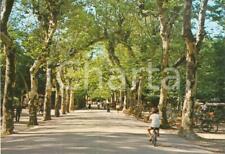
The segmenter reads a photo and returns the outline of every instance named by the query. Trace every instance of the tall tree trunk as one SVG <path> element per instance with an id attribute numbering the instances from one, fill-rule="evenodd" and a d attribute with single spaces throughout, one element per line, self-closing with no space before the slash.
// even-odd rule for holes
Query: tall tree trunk
<path id="1" fill-rule="evenodd" d="M 195 93 L 196 88 L 195 88 L 197 80 L 196 74 L 197 72 L 197 57 L 200 50 L 201 45 L 204 38 L 204 29 L 205 17 L 207 6 L 208 0 L 201 0 L 201 2 L 199 14 L 199 21 L 198 30 L 195 39 L 194 37 L 191 30 L 191 22 L 192 4 L 192 0 L 185 0 L 184 7 L 184 11 L 183 30 L 183 34 L 186 45 L 187 50 L 186 55 L 186 86 L 185 95 L 182 113 L 182 119 L 181 128 L 179 132 L 180 135 L 190 139 L 196 138 L 197 135 L 194 133 L 193 128 L 193 118 L 195 99 L 194 101 L 195 97 L 196 91 Z"/>
<path id="2" fill-rule="evenodd" d="M 70 93 L 70 101 L 69 105 L 70 103 L 69 108 L 70 113 L 71 112 L 75 110 L 74 99 L 74 92 L 71 88 Z"/>
<path id="3" fill-rule="evenodd" d="M 130 108 L 132 112 L 135 108 L 137 104 L 137 90 L 134 91 L 132 91 L 130 95 L 131 95 L 130 98 L 131 96 L 130 100 L 131 98 L 130 103 Z"/>
<path id="4" fill-rule="evenodd" d="M 3 101 L 3 133 L 6 134 L 12 134 L 14 129 L 14 120 L 13 122 L 14 117 L 14 113 L 13 104 L 14 97 L 15 79 L 15 52 L 13 48 L 4 47 L 4 48 L 6 55 L 6 62 L 5 77 Z"/>
<path id="5" fill-rule="evenodd" d="M 57 70 L 56 79 L 60 87 L 61 102 L 61 112 L 62 114 L 66 114 L 66 108 L 65 93 L 65 86 L 62 80 L 62 67 L 61 66 L 57 68 Z"/>
<path id="6" fill-rule="evenodd" d="M 195 54 L 187 54 L 187 58 L 186 59 L 187 63 L 186 70 L 186 89 L 184 101 L 182 113 L 182 125 L 181 123 L 182 134 L 186 136 L 185 137 L 191 138 L 195 137 L 193 130 L 193 121 L 194 105 L 195 99 L 194 101 L 195 95 L 195 89 L 196 79 L 195 72 L 197 68 L 197 59 L 196 61 L 197 55 Z"/>
<path id="7" fill-rule="evenodd" d="M 126 97 L 127 99 L 126 93 L 127 92 L 125 92 L 123 104 L 123 110 L 124 112 L 127 108 L 127 100 Z"/>
<path id="8" fill-rule="evenodd" d="M 34 125 L 38 125 L 37 116 L 38 99 L 38 93 L 37 76 L 36 78 L 37 74 L 37 73 L 40 67 L 43 62 L 43 58 L 40 56 L 39 58 L 38 56 L 38 60 L 37 58 L 34 63 L 30 69 L 30 75 L 31 85 L 31 89 L 29 93 L 29 120 L 28 125 L 30 126 Z"/>
<path id="9" fill-rule="evenodd" d="M 55 117 L 59 117 L 60 115 L 59 108 L 60 110 L 60 97 L 59 92 L 60 94 L 60 88 L 58 83 L 56 81 L 55 86 L 56 90 L 55 97 Z"/>
<path id="10" fill-rule="evenodd" d="M 132 104 L 131 105 L 132 99 L 132 93 L 130 89 L 128 88 L 126 91 L 126 105 L 127 103 L 126 108 L 129 109 L 130 108 Z"/>
<path id="11" fill-rule="evenodd" d="M 3 114 L 2 129 L 4 134 L 12 134 L 14 129 L 14 124 L 13 117 L 14 119 L 13 102 L 14 98 L 15 80 L 15 59 L 15 48 L 13 44 L 13 41 L 8 34 L 7 25 L 9 17 L 11 13 L 14 2 L 14 0 L 3 0 L 0 2 L 1 6 L 1 15 L 0 26 L 1 30 L 0 35 L 1 40 L 4 46 L 4 53 L 6 57 L 5 79 L 4 87 L 3 102 Z"/>
<path id="12" fill-rule="evenodd" d="M 38 125 L 37 118 L 37 113 L 38 97 L 37 86 L 36 73 L 32 72 L 30 72 L 31 84 L 31 91 L 29 93 L 29 101 L 28 106 L 29 104 L 28 108 L 29 106 L 29 120 L 28 125 Z"/>
<path id="13" fill-rule="evenodd" d="M 113 93 L 113 98 L 111 103 L 113 103 L 113 104 L 117 102 L 117 94 L 115 90 Z"/>
<path id="14" fill-rule="evenodd" d="M 123 91 L 121 90 L 119 90 L 119 105 L 122 106 L 123 104 Z"/>
<path id="15" fill-rule="evenodd" d="M 51 120 L 51 103 L 52 87 L 52 70 L 49 65 L 49 62 L 47 62 L 46 77 L 46 86 L 45 93 L 44 106 L 44 110 L 43 119 L 44 121 Z"/>
<path id="16" fill-rule="evenodd" d="M 60 88 L 61 94 L 61 112 L 62 114 L 66 114 L 66 98 L 65 91 L 64 87 L 62 87 Z"/>
<path id="17" fill-rule="evenodd" d="M 69 113 L 70 99 L 70 93 L 69 86 L 65 88 L 67 89 L 65 90 L 66 92 L 65 96 L 66 94 L 66 112 Z"/>
<path id="18" fill-rule="evenodd" d="M 177 15 L 178 14 L 174 14 L 170 16 L 166 14 L 168 14 L 169 13 L 165 7 L 167 1 L 163 0 L 157 0 L 157 5 L 159 14 L 160 30 L 160 36 L 161 36 L 163 52 L 162 57 L 162 75 L 161 75 L 164 80 L 165 76 L 166 78 L 167 72 L 163 71 L 168 67 L 169 61 L 169 55 L 170 41 L 170 37 L 172 29 L 173 23 L 175 22 Z M 168 91 L 166 88 L 165 83 L 166 85 L 166 81 L 162 80 L 161 86 L 160 89 L 160 94 L 159 107 L 161 118 L 161 127 L 164 128 L 169 128 L 169 124 L 167 118 L 167 107 Z M 178 8 L 174 7 L 173 10 L 173 12 L 177 12 L 179 11 Z"/>
<path id="19" fill-rule="evenodd" d="M 169 125 L 167 115 L 167 103 L 168 95 L 168 91 L 165 86 L 165 85 L 167 81 L 162 80 L 160 91 L 160 93 L 159 108 L 161 119 L 161 127 L 164 128 L 169 128 Z M 169 40 L 167 39 L 162 39 L 163 45 L 163 52 L 162 69 L 162 76 L 163 80 L 167 75 L 167 72 L 163 71 L 168 67 L 169 51 Z"/>
<path id="20" fill-rule="evenodd" d="M 139 106 L 142 105 L 141 95 L 142 91 L 142 78 L 140 78 L 138 83 L 137 96 L 137 103 Z"/>

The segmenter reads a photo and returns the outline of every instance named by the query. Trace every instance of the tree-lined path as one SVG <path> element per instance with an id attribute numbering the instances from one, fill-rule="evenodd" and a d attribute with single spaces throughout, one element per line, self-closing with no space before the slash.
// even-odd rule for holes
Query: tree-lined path
<path id="1" fill-rule="evenodd" d="M 3 136 L 2 152 L 11 154 L 22 153 L 28 154 L 39 153 L 53 154 L 58 153 L 104 153 L 220 153 L 225 146 L 225 60 L 225 11 L 224 6 L 225 0 L 128 0 L 0 0 L 0 64 L 1 136 Z M 146 130 L 147 124 L 138 120 L 147 121 L 147 117 L 153 108 L 159 112 L 158 122 L 162 131 L 159 141 L 159 147 L 154 148 L 149 144 Z M 107 114 L 106 109 L 121 111 L 136 118 L 113 111 Z M 104 111 L 96 110 L 85 110 L 88 109 L 104 109 Z"/>
<path id="2" fill-rule="evenodd" d="M 13 134 L 2 139 L 2 153 L 5 154 L 60 154 L 64 153 L 67 154 L 97 154 L 120 153 L 127 154 L 135 153 L 143 154 L 148 153 L 165 154 L 184 153 L 200 154 L 213 153 L 219 153 L 219 149 L 199 146 L 194 142 L 188 141 L 179 137 L 174 133 L 170 135 L 170 131 L 162 130 L 159 140 L 159 146 L 155 147 L 151 146 L 146 137 L 146 128 L 149 124 L 136 120 L 135 118 L 113 111 L 109 113 L 102 110 L 79 110 L 81 111 L 76 111 L 62 117 L 43 123 L 38 126 L 33 127 L 28 130 L 19 132 L 18 134 Z"/>

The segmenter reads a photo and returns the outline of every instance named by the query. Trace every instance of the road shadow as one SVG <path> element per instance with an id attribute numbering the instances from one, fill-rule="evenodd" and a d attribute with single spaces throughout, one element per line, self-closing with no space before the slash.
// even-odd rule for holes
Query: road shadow
<path id="1" fill-rule="evenodd" d="M 90 154 L 97 153 L 95 154 L 116 153 L 122 153 L 120 154 L 128 153 L 138 154 L 136 153 L 144 154 L 149 152 L 158 154 L 165 153 L 200 153 L 204 153 L 204 148 L 196 145 L 187 144 L 186 140 L 181 140 L 179 139 L 178 143 L 171 144 L 172 142 L 170 139 L 174 138 L 174 135 L 162 134 L 159 139 L 157 147 L 153 147 L 148 140 L 146 134 L 132 133 L 110 133 L 94 132 L 66 133 L 68 132 L 54 133 L 49 132 L 47 133 L 40 133 L 29 132 L 25 133 L 21 133 L 16 136 L 10 136 L 10 138 L 4 138 L 2 141 L 2 154 L 11 154 L 15 153 L 20 154 L 29 154 L 27 153 L 37 154 L 52 153 L 50 154 L 58 153 L 73 154 L 71 153 L 80 154 Z"/>

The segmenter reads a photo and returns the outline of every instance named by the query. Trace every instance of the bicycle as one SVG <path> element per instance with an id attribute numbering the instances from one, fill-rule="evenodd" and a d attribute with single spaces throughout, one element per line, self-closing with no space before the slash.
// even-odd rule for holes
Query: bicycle
<path id="1" fill-rule="evenodd" d="M 158 133 L 157 133 L 155 128 L 154 127 L 153 132 L 151 137 L 152 141 L 152 143 L 155 147 L 157 143 L 157 137 Z"/>
<path id="2" fill-rule="evenodd" d="M 154 128 L 152 129 L 153 133 L 152 131 L 151 136 L 149 133 L 150 139 L 149 141 L 152 143 L 153 146 L 157 146 L 157 138 L 158 134 L 157 129 L 159 128 Z"/>
<path id="3" fill-rule="evenodd" d="M 215 114 L 214 112 L 210 112 L 209 111 L 208 116 L 206 119 L 202 120 L 201 125 L 201 130 L 205 132 L 216 133 L 218 132 L 219 128 L 219 124 L 223 122 L 224 118 L 223 118 L 224 116 L 220 114 Z"/>

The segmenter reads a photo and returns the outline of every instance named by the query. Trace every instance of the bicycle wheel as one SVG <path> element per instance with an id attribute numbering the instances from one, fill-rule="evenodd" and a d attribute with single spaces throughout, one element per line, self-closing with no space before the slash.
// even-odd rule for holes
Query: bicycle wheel
<path id="1" fill-rule="evenodd" d="M 152 142 L 153 146 L 156 146 L 157 138 L 156 132 L 154 131 L 152 135 Z"/>
<path id="2" fill-rule="evenodd" d="M 206 132 L 210 132 L 212 128 L 212 121 L 210 120 L 203 120 L 201 124 L 201 127 L 202 131 Z"/>

